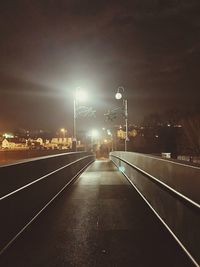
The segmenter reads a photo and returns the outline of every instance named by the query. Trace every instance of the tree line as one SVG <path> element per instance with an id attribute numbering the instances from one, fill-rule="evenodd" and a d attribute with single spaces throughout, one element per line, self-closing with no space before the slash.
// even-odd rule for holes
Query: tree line
<path id="1" fill-rule="evenodd" d="M 155 153 L 170 152 L 175 159 L 177 155 L 181 155 L 200 156 L 200 114 L 199 110 L 187 111 L 174 110 L 170 110 L 161 114 L 156 113 L 146 116 L 143 121 L 142 126 L 138 132 L 137 136 L 131 139 L 129 145 L 129 149 L 135 151 L 143 153 Z"/>

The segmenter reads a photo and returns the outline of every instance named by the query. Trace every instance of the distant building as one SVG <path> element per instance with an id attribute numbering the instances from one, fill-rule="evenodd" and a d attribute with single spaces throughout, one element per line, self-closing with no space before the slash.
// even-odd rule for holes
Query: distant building
<path id="1" fill-rule="evenodd" d="M 41 138 L 37 138 L 36 141 L 38 143 L 42 146 L 44 145 L 43 139 Z"/>
<path id="2" fill-rule="evenodd" d="M 126 137 L 126 132 L 121 129 L 117 130 L 117 137 L 120 139 L 125 139 Z M 128 134 L 129 137 L 136 137 L 137 134 L 137 130 L 135 129 L 129 129 Z"/>
<path id="3" fill-rule="evenodd" d="M 14 142 L 10 142 L 6 139 L 5 138 L 2 142 L 2 145 L 1 145 L 3 149 L 9 149 L 14 148 L 15 144 Z"/>
<path id="4" fill-rule="evenodd" d="M 59 138 L 56 137 L 52 138 L 51 142 L 50 142 L 47 144 L 45 144 L 49 147 L 56 148 L 54 147 L 58 148 L 63 149 L 71 148 L 72 144 L 72 138 L 68 138 L 64 137 L 65 138 Z"/>
<path id="5" fill-rule="evenodd" d="M 126 132 L 121 129 L 119 130 L 117 130 L 117 137 L 121 139 L 125 139 L 126 137 Z"/>
<path id="6" fill-rule="evenodd" d="M 27 147 L 26 141 L 25 139 L 11 138 L 7 138 L 3 139 L 3 140 L 1 144 L 2 149 L 26 149 Z"/>

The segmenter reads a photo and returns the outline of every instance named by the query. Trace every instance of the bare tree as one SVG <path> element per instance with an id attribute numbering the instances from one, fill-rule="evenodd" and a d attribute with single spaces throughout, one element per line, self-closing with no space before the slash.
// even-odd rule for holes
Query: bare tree
<path id="1" fill-rule="evenodd" d="M 181 123 L 183 130 L 183 135 L 184 133 L 183 139 L 185 143 L 184 145 L 186 150 L 191 154 L 196 155 L 200 155 L 200 115 L 198 112 L 194 112 L 187 115 L 182 118 Z"/>

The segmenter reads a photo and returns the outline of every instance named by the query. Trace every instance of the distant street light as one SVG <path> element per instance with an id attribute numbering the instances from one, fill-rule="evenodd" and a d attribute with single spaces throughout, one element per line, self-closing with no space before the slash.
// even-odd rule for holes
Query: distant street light
<path id="1" fill-rule="evenodd" d="M 77 88 L 76 89 L 74 99 L 74 108 L 73 125 L 73 134 L 72 147 L 73 151 L 77 151 L 77 138 L 76 127 L 77 111 L 77 105 L 78 103 L 86 100 L 87 99 L 87 95 L 85 91 L 81 90 L 81 88 L 79 87 Z"/>
<path id="2" fill-rule="evenodd" d="M 115 150 L 112 148 L 114 147 L 113 140 L 113 136 L 112 132 L 108 129 L 107 128 L 107 133 L 111 138 L 111 151 Z"/>
<path id="3" fill-rule="evenodd" d="M 128 100 L 123 98 L 124 88 L 122 87 L 118 87 L 117 93 L 115 94 L 115 98 L 118 100 L 122 99 L 123 101 L 124 109 L 125 109 L 124 113 L 125 117 L 125 130 L 126 128 L 125 132 L 126 130 L 125 141 L 125 151 L 127 151 L 128 134 Z"/>
<path id="4" fill-rule="evenodd" d="M 95 146 L 97 146 L 99 142 L 99 140 L 98 140 L 100 136 L 100 132 L 96 129 L 92 129 L 88 134 L 88 135 L 91 139 L 91 149 L 93 152 L 98 148 L 96 147 L 95 149 Z"/>
<path id="5" fill-rule="evenodd" d="M 64 139 L 65 137 L 65 135 L 67 131 L 65 128 L 61 128 L 60 131 L 63 135 Z"/>
<path id="6" fill-rule="evenodd" d="M 96 138 L 99 136 L 99 131 L 95 129 L 94 128 L 91 132 L 91 137 Z"/>
<path id="7" fill-rule="evenodd" d="M 108 138 L 104 139 L 104 143 L 108 143 L 108 140 L 110 144 L 111 142 L 111 151 L 115 150 L 114 149 L 114 144 L 113 135 L 110 129 L 107 129 L 103 127 L 102 130 L 106 133 L 106 137 L 110 138 L 108 139 L 110 140 L 106 139 Z M 105 134 L 104 135 L 105 137 Z"/>

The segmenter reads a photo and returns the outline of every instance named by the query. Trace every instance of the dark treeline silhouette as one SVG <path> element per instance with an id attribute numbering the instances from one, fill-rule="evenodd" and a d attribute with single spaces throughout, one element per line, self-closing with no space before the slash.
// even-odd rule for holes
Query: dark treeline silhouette
<path id="1" fill-rule="evenodd" d="M 171 110 L 161 114 L 152 114 L 144 118 L 143 125 L 138 132 L 137 136 L 131 139 L 129 143 L 130 150 L 139 152 L 144 153 L 150 153 L 159 154 L 163 152 L 167 152 L 171 153 L 172 157 L 175 158 L 179 155 L 200 156 L 200 113 L 198 109 L 194 109 L 196 110 L 190 111 Z"/>

